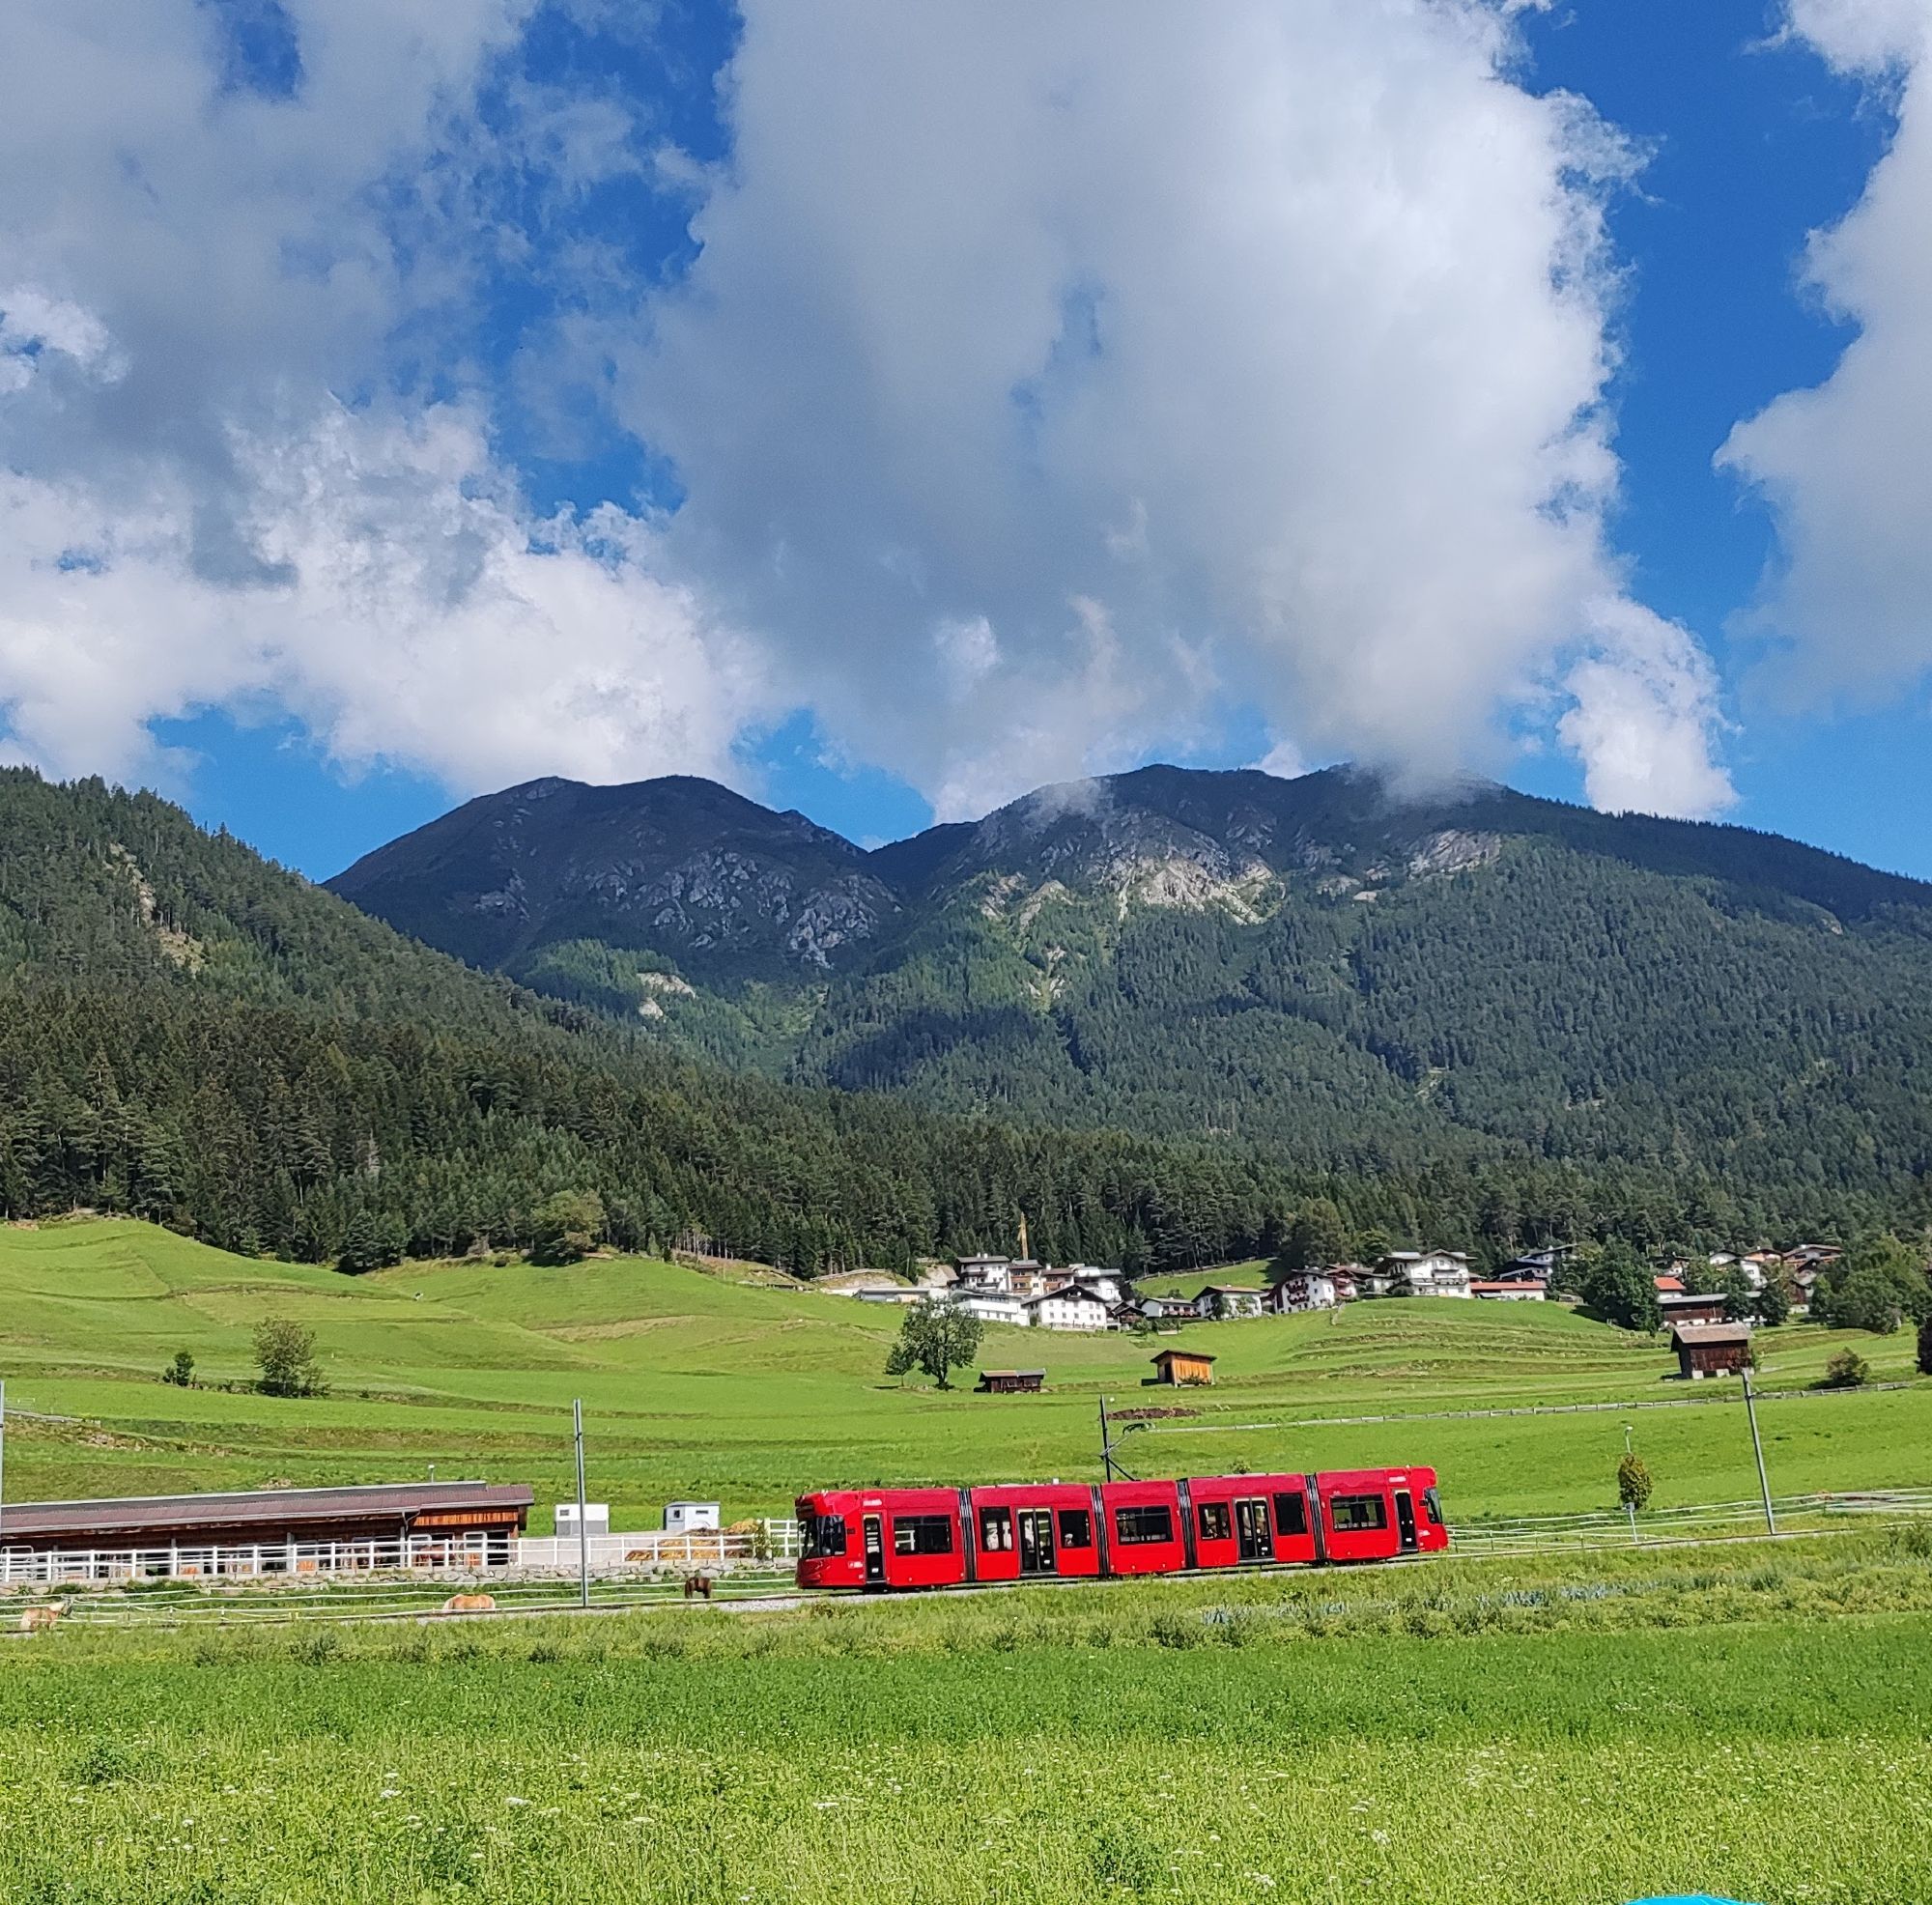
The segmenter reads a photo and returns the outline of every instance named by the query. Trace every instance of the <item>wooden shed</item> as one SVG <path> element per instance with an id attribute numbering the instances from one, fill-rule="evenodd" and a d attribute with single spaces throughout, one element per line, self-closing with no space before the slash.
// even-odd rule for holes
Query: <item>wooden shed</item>
<path id="1" fill-rule="evenodd" d="M 1170 1349 L 1163 1351 L 1151 1358 L 1155 1371 L 1153 1382 L 1172 1385 L 1210 1385 L 1213 1381 L 1212 1365 L 1215 1359 L 1214 1355 L 1189 1350 Z"/>
<path id="2" fill-rule="evenodd" d="M 1683 1323 L 1719 1323 L 1726 1322 L 1727 1294 L 1722 1292 L 1701 1294 L 1660 1292 L 1658 1299 L 1662 1322 L 1667 1326 Z"/>
<path id="3" fill-rule="evenodd" d="M 998 1394 L 1037 1394 L 1041 1392 L 1045 1372 L 1041 1370 L 985 1370 L 980 1372 L 976 1393 Z"/>
<path id="4" fill-rule="evenodd" d="M 1748 1323 L 1679 1323 L 1672 1330 L 1672 1345 L 1679 1357 L 1681 1376 L 1686 1379 L 1742 1372 L 1750 1366 L 1752 1330 Z"/>

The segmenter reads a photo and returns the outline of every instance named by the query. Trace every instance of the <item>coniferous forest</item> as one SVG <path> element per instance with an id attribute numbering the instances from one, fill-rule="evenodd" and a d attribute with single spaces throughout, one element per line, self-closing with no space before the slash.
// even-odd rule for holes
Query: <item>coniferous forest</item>
<path id="1" fill-rule="evenodd" d="M 1037 1253 L 1147 1270 L 1273 1253 L 1300 1214 L 1333 1206 L 1349 1239 L 1446 1240 L 1496 1257 L 1542 1241 L 1617 1236 L 1639 1246 L 1731 1242 L 1925 1222 L 1926 1100 L 1907 1003 L 1856 991 L 1891 969 L 1865 954 L 1815 967 L 1788 959 L 1757 998 L 1719 997 L 1742 968 L 1682 947 L 1692 914 L 1653 916 L 1631 954 L 1650 983 L 1682 987 L 1687 1027 L 1717 1013 L 1732 1030 L 1686 1046 L 1680 1097 L 1651 1089 L 1655 1053 L 1632 1050 L 1577 1120 L 1513 1130 L 1512 1068 L 1541 1078 L 1593 1007 L 1590 997 L 1541 999 L 1557 1038 L 1510 1051 L 1493 982 L 1450 974 L 1429 954 L 1432 930 L 1517 943 L 1520 986 L 1543 984 L 1537 943 L 1577 930 L 1577 894 L 1530 869 L 1458 900 L 1454 882 L 1422 896 L 1438 915 L 1382 912 L 1359 956 L 1437 1043 L 1492 1047 L 1498 1062 L 1463 1071 L 1465 1116 L 1423 1122 L 1409 1114 L 1440 1053 L 1421 1043 L 1225 1128 L 1162 1110 L 1161 1077 L 1178 1065 L 1225 1068 L 1228 1013 L 1178 1009 L 1156 1038 L 1119 1000 L 1199 994 L 1203 974 L 1295 998 L 1287 1036 L 1360 1008 L 1323 979 L 1329 949 L 1305 924 L 1266 945 L 1210 914 L 1157 914 L 1119 938 L 1078 1029 L 1127 1129 L 1107 1128 L 1056 1066 L 994 1048 L 1008 1090 L 994 1097 L 971 1069 L 948 1080 L 959 1041 L 923 1041 L 910 1015 L 874 1009 L 890 983 L 935 1010 L 947 960 L 1026 959 L 942 918 L 922 959 L 853 984 L 845 1027 L 819 1023 L 828 1051 L 784 1078 L 725 1069 L 638 1023 L 470 969 L 400 934 L 152 796 L 0 772 L 0 1216 L 38 1216 L 84 1207 L 147 1216 L 232 1249 L 353 1265 L 531 1242 L 540 1205 L 561 1190 L 596 1193 L 608 1240 L 624 1247 L 707 1246 L 804 1272 L 1010 1244 L 1022 1210 Z M 1864 1039 L 1866 1091 L 1835 1062 L 1809 1096 L 1768 1088 L 1752 1043 L 1819 1040 L 1833 1023 Z M 1902 974 L 1926 957 L 1913 928 L 1894 928 L 1879 948 Z M 1724 1120 L 1739 1109 L 1760 1128 L 1740 1152 Z M 865 1007 L 874 1024 L 862 1063 L 848 1035 Z M 938 1065 L 937 1086 L 907 1095 L 907 1072 Z M 1268 1075 L 1247 1048 L 1245 1077 Z"/>

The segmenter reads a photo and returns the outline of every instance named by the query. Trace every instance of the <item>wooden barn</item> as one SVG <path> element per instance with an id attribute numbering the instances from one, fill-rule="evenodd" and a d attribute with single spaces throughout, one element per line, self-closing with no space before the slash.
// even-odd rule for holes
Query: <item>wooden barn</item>
<path id="1" fill-rule="evenodd" d="M 337 1488 L 293 1489 L 95 1500 L 8 1503 L 0 1513 L 0 1553 L 98 1559 L 104 1570 L 156 1574 L 302 1571 L 325 1565 L 393 1565 L 406 1560 L 439 1561 L 470 1556 L 480 1565 L 508 1563 L 514 1539 L 526 1528 L 534 1492 L 527 1486 L 454 1481 Z"/>
<path id="2" fill-rule="evenodd" d="M 1719 1323 L 1726 1321 L 1727 1295 L 1722 1292 L 1708 1294 L 1660 1292 L 1658 1299 L 1663 1324 L 1668 1327 L 1681 1323 Z"/>
<path id="3" fill-rule="evenodd" d="M 985 1370 L 980 1372 L 975 1393 L 989 1394 L 1037 1394 L 1041 1392 L 1045 1374 L 1044 1370 Z"/>
<path id="4" fill-rule="evenodd" d="M 1161 1351 L 1151 1359 L 1156 1373 L 1152 1379 L 1155 1383 L 1179 1386 L 1191 1385 L 1211 1385 L 1213 1381 L 1212 1366 L 1215 1360 L 1214 1355 L 1189 1350 L 1170 1349 Z"/>
<path id="5" fill-rule="evenodd" d="M 1740 1373 L 1750 1366 L 1752 1331 L 1748 1323 L 1689 1322 L 1675 1324 L 1672 1333 L 1672 1346 L 1678 1353 L 1681 1377 L 1686 1379 Z"/>

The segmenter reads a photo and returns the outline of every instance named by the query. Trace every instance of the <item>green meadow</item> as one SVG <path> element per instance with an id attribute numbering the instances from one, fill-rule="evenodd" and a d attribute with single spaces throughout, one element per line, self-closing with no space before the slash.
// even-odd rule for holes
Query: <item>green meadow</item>
<path id="1" fill-rule="evenodd" d="M 686 1608 L 562 1621 L 165 1633 L 71 1628 L 0 1644 L 0 1894 L 13 1904 L 430 1905 L 430 1901 L 843 1905 L 843 1901 L 1268 1900 L 1274 1905 L 1596 1905 L 1696 1889 L 1765 1905 L 1896 1905 L 1932 1896 L 1932 1754 L 1926 1676 L 1932 1543 L 1873 1534 L 1690 1557 L 1634 1553 L 1534 1564 L 1448 1560 L 1414 1569 L 1018 1591 L 904 1603 L 833 1601 L 769 1613 Z"/>
<path id="2" fill-rule="evenodd" d="M 1748 1498 L 1757 1484 L 1734 1385 L 1680 1385 L 1668 1351 L 1550 1306 L 1372 1301 L 1330 1315 L 1189 1326 L 1179 1339 L 989 1331 L 980 1362 L 1046 1369 L 1046 1395 L 999 1399 L 890 1380 L 881 1371 L 897 1314 L 781 1281 L 627 1258 L 554 1268 L 477 1262 L 410 1265 L 369 1276 L 233 1257 L 132 1221 L 0 1229 L 0 1377 L 8 1385 L 7 1492 L 11 1499 L 216 1488 L 479 1474 L 536 1486 L 539 1532 L 570 1485 L 569 1401 L 585 1401 L 591 1487 L 620 1525 L 653 1526 L 667 1498 L 719 1497 L 730 1516 L 783 1512 L 801 1487 L 852 1483 L 1096 1476 L 1098 1399 L 1200 1411 L 1126 1439 L 1123 1459 L 1146 1474 L 1429 1462 L 1439 1467 L 1451 1515 L 1463 1519 L 1605 1507 L 1627 1420 L 1657 1477 L 1659 1505 Z M 1932 1484 L 1932 1383 L 1897 1391 L 1766 1400 L 1760 1410 L 1775 1490 L 1786 1492 Z M 1853 1340 L 1883 1381 L 1912 1379 L 1910 1336 L 1846 1338 L 1796 1323 L 1763 1335 L 1763 1389 L 1807 1391 L 1833 1350 Z M 251 1331 L 264 1316 L 290 1317 L 314 1332 L 331 1391 L 324 1400 L 278 1401 L 252 1393 Z M 1691 1407 L 1478 1420 L 1349 1421 L 1451 1410 L 1659 1401 L 1716 1393 L 1731 1400 Z M 1179 1339 L 1217 1356 L 1212 1391 L 1144 1389 L 1154 1348 Z M 187 1350 L 203 1385 L 184 1391 L 157 1380 L 173 1352 Z"/>

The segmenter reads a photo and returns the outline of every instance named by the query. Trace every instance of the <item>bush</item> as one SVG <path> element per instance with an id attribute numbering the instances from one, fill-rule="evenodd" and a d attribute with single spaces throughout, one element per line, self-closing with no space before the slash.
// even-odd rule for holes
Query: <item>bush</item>
<path id="1" fill-rule="evenodd" d="M 256 1386 L 261 1394 L 282 1397 L 320 1397 L 327 1392 L 315 1353 L 313 1333 L 286 1319 L 264 1320 L 255 1332 L 255 1354 L 261 1374 Z"/>
<path id="2" fill-rule="evenodd" d="M 1917 1347 L 1917 1367 L 1921 1374 L 1932 1375 L 1932 1317 L 1928 1317 L 1919 1326 Z"/>
<path id="3" fill-rule="evenodd" d="M 1854 1388 L 1867 1384 L 1871 1375 L 1870 1366 L 1862 1356 L 1853 1350 L 1844 1350 L 1834 1354 L 1828 1363 L 1825 1376 L 1820 1386 L 1834 1389 Z"/>
<path id="4" fill-rule="evenodd" d="M 1626 1508 L 1640 1512 L 1646 1507 L 1653 1492 L 1653 1479 L 1644 1459 L 1634 1453 L 1626 1453 L 1618 1464 L 1617 1477 L 1619 1503 Z"/>
<path id="5" fill-rule="evenodd" d="M 182 1350 L 176 1352 L 170 1364 L 162 1373 L 161 1380 L 172 1385 L 185 1388 L 192 1386 L 194 1359 L 189 1351 Z"/>

